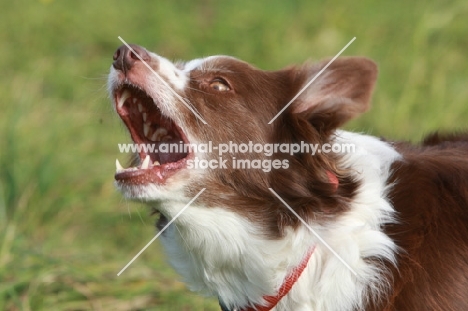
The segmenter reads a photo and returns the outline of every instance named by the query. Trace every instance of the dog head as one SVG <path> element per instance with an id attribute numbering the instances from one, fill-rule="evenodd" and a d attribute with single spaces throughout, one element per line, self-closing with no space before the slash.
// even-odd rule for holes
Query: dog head
<path id="1" fill-rule="evenodd" d="M 121 46 L 116 52 L 108 81 L 109 90 L 115 109 L 127 127 L 134 143 L 160 147 L 164 144 L 208 144 L 217 147 L 223 144 L 290 144 L 304 142 L 318 144 L 330 143 L 337 128 L 350 119 L 367 110 L 377 73 L 376 65 L 368 59 L 355 57 L 337 59 L 326 68 L 328 61 L 291 67 L 276 71 L 264 71 L 233 57 L 217 56 L 174 63 L 139 46 Z M 345 209 L 357 186 L 356 182 L 338 165 L 339 155 L 332 153 L 327 154 L 277 153 L 270 155 L 252 152 L 241 153 L 230 150 L 220 155 L 219 151 L 179 150 L 173 152 L 138 150 L 138 163 L 124 170 L 118 163 L 115 179 L 118 187 L 128 198 L 164 202 L 183 200 L 192 197 L 203 187 L 208 191 L 199 199 L 206 208 L 223 207 L 245 216 L 252 221 L 259 220 L 274 235 L 280 234 L 285 226 L 295 226 L 299 222 L 273 198 L 268 189 L 273 188 L 304 218 L 330 217 Z M 232 164 L 240 160 L 276 163 L 278 167 L 268 170 L 258 168 L 242 169 Z M 225 161 L 225 168 L 193 169 L 193 162 L 202 160 L 211 163 Z M 330 174 L 337 177 L 337 184 L 330 182 Z M 163 213 L 171 213 L 163 207 Z"/>

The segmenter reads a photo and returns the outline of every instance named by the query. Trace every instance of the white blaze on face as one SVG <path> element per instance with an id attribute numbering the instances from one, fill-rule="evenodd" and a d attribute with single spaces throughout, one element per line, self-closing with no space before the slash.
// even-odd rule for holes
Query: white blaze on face
<path id="1" fill-rule="evenodd" d="M 195 59 L 185 63 L 183 71 L 188 74 L 193 70 L 196 69 L 202 65 L 207 59 L 208 58 L 202 58 L 198 59 Z"/>
<path id="2" fill-rule="evenodd" d="M 157 58 L 159 65 L 159 69 L 158 67 L 157 73 L 161 75 L 164 80 L 166 81 L 177 90 L 184 90 L 189 79 L 187 73 L 179 69 L 171 62 L 165 58 L 152 53 L 151 56 Z"/>

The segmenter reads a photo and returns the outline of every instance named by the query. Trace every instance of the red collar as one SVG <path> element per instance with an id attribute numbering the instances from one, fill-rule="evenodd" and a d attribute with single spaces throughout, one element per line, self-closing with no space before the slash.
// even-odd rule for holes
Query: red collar
<path id="1" fill-rule="evenodd" d="M 273 296 L 264 296 L 263 299 L 266 303 L 266 305 L 255 305 L 238 311 L 268 311 L 274 308 L 282 298 L 288 294 L 292 287 L 296 282 L 299 278 L 306 267 L 315 249 L 315 245 L 308 250 L 306 255 L 299 265 L 295 268 L 291 272 L 285 279 L 283 283 L 278 291 L 277 295 Z"/>

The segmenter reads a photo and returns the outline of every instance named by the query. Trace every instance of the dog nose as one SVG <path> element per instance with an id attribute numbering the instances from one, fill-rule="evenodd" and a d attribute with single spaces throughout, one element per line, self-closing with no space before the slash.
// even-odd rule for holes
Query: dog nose
<path id="1" fill-rule="evenodd" d="M 113 66 L 115 69 L 123 71 L 125 73 L 131 69 L 135 63 L 142 61 L 140 60 L 146 61 L 150 61 L 150 56 L 146 49 L 137 45 L 132 44 L 128 45 L 123 45 L 119 47 L 116 51 L 113 56 Z"/>

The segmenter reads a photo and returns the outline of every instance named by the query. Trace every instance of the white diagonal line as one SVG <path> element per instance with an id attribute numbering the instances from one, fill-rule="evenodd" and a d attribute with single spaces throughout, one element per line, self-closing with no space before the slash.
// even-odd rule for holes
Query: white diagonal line
<path id="1" fill-rule="evenodd" d="M 270 191 L 288 208 L 312 233 L 319 241 L 329 249 L 329 251 L 333 253 L 356 277 L 357 273 L 339 256 L 312 228 L 294 211 L 272 188 L 269 188 Z"/>
<path id="2" fill-rule="evenodd" d="M 169 86 L 165 80 L 161 78 L 161 76 L 155 71 L 141 58 L 139 54 L 138 54 L 132 49 L 130 45 L 125 42 L 119 35 L 118 37 L 120 41 L 121 41 L 128 47 L 148 69 L 166 86 L 183 104 L 199 119 L 206 125 L 207 123 L 199 114 L 199 113 L 195 111 L 193 107 L 191 107 L 178 93 L 173 90 L 171 86 Z"/>
<path id="3" fill-rule="evenodd" d="M 126 270 L 143 252 L 161 235 L 172 223 L 174 221 L 184 212 L 186 208 L 188 208 L 198 197 L 206 188 L 203 188 L 192 200 L 174 216 L 162 230 L 156 234 L 156 236 L 151 239 L 151 241 L 136 255 L 133 258 L 117 275 L 118 276 Z"/>
<path id="4" fill-rule="evenodd" d="M 291 105 L 293 101 L 297 99 L 305 90 L 306 89 L 327 69 L 329 65 L 339 57 L 349 46 L 356 38 L 355 36 L 339 53 L 328 62 L 326 66 L 321 69 L 314 77 L 314 78 L 309 81 L 282 109 L 274 118 L 270 120 L 268 124 L 270 124 L 282 113 Z"/>

